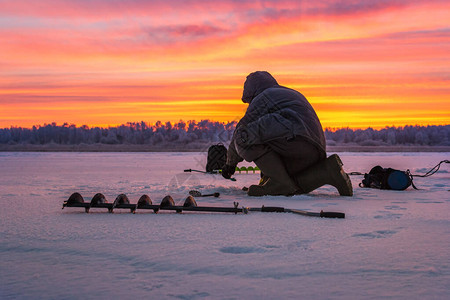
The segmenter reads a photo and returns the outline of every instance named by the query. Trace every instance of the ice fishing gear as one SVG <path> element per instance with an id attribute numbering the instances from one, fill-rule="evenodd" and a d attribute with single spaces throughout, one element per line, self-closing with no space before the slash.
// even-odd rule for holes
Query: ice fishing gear
<path id="1" fill-rule="evenodd" d="M 380 166 L 375 166 L 368 173 L 364 174 L 364 178 L 359 185 L 360 187 L 371 188 L 385 189 L 392 190 L 404 190 L 409 187 L 412 183 L 412 177 L 409 171 L 402 171 L 390 168 L 383 168 Z M 415 189 L 416 187 L 413 185 Z"/>
<path id="2" fill-rule="evenodd" d="M 441 164 L 446 163 L 450 163 L 450 160 L 444 160 L 438 163 L 438 164 L 423 175 L 412 174 L 411 176 L 416 177 L 428 177 L 436 173 L 440 168 Z"/>
<path id="3" fill-rule="evenodd" d="M 196 172 L 206 174 L 219 174 L 219 170 L 214 170 L 210 172 L 198 170 L 192 169 L 185 169 L 184 172 Z"/>
<path id="4" fill-rule="evenodd" d="M 185 169 L 184 172 L 197 172 L 205 174 L 220 174 L 220 171 L 222 170 L 214 170 L 210 172 L 203 171 L 199 170 L 191 169 Z M 229 180 L 233 181 L 237 181 L 236 180 L 235 178 L 229 178 Z"/>
<path id="5" fill-rule="evenodd" d="M 176 205 L 174 199 L 169 195 L 165 196 L 159 205 L 152 204 L 152 201 L 148 195 L 142 195 L 136 204 L 130 204 L 128 197 L 124 194 L 118 195 L 113 203 L 108 203 L 104 195 L 100 193 L 96 193 L 90 202 L 85 202 L 81 194 L 76 192 L 71 195 L 67 201 L 64 201 L 62 209 L 66 207 L 74 207 L 85 208 L 85 212 L 88 214 L 91 208 L 107 208 L 109 213 L 113 213 L 114 209 L 130 209 L 130 213 L 135 213 L 137 209 L 142 210 L 153 210 L 154 213 L 158 213 L 161 210 L 169 210 L 181 213 L 184 211 L 207 212 L 238 213 L 242 213 L 246 214 L 250 211 L 263 212 L 282 212 L 298 214 L 308 216 L 326 218 L 345 218 L 345 213 L 337 212 L 312 212 L 295 209 L 289 209 L 281 207 L 267 207 L 265 206 L 253 208 L 245 207 L 239 207 L 239 202 L 233 202 L 233 207 L 198 206 L 193 196 L 189 195 L 185 200 L 182 206 L 180 205 Z"/>
<path id="6" fill-rule="evenodd" d="M 324 212 L 323 210 L 319 212 L 311 212 L 302 210 L 294 209 L 289 209 L 281 207 L 267 207 L 263 206 L 260 208 L 247 208 L 248 211 L 267 212 L 282 212 L 298 214 L 306 216 L 308 216 L 326 218 L 345 218 L 345 213 L 337 212 Z"/>
<path id="7" fill-rule="evenodd" d="M 190 190 L 189 193 L 191 196 L 196 197 L 207 197 L 211 196 L 218 197 L 220 196 L 220 193 L 216 192 L 211 194 L 203 194 L 199 191 L 195 190 Z"/>
<path id="8" fill-rule="evenodd" d="M 258 171 L 260 171 L 260 170 L 256 165 L 255 167 L 251 166 L 245 167 L 247 166 L 244 166 L 240 167 L 236 167 L 236 172 L 239 172 L 241 175 L 244 171 L 246 175 L 250 173 L 248 172 L 255 173 Z M 210 171 L 210 172 L 193 169 L 185 169 L 184 172 L 196 172 L 206 174 L 220 174 L 222 170 L 220 169 Z"/>
<path id="9" fill-rule="evenodd" d="M 363 174 L 358 172 L 353 172 L 349 175 L 364 175 L 364 179 L 362 181 L 358 186 L 365 188 L 373 188 L 393 190 L 404 190 L 411 186 L 415 189 L 417 189 L 413 182 L 414 177 L 428 177 L 436 173 L 439 169 L 442 163 L 450 163 L 449 159 L 442 161 L 425 174 L 423 175 L 419 175 L 411 174 L 410 170 L 403 171 L 391 168 L 383 168 L 380 166 L 376 166 L 371 169 L 368 173 Z"/>
<path id="10" fill-rule="evenodd" d="M 245 174 L 248 174 L 250 172 L 255 173 L 256 171 L 260 171 L 259 167 L 258 166 L 252 167 L 254 166 L 249 166 L 247 167 L 243 166 L 241 167 L 236 167 L 236 171 L 240 173 L 245 172 Z"/>
<path id="11" fill-rule="evenodd" d="M 123 208 L 130 209 L 132 213 L 135 211 L 138 204 L 130 204 L 127 195 L 123 194 L 118 195 L 113 203 L 108 203 L 105 197 L 102 193 L 98 193 L 94 195 L 90 202 L 85 202 L 83 198 L 80 194 L 76 192 L 71 195 L 67 201 L 64 201 L 62 208 L 69 207 L 81 207 L 85 208 L 85 212 L 88 214 L 91 208 L 107 208 L 111 214 L 115 208 Z"/>
<path id="12" fill-rule="evenodd" d="M 209 147 L 208 150 L 206 169 L 207 172 L 213 172 L 211 171 L 222 169 L 222 167 L 226 164 L 227 158 L 227 149 L 222 143 L 218 143 Z"/>
<path id="13" fill-rule="evenodd" d="M 260 171 L 260 170 L 257 166 L 253 167 L 251 166 L 245 167 L 247 166 L 244 166 L 240 167 L 236 167 L 236 171 L 240 173 L 238 174 L 249 174 L 249 172 L 255 173 L 256 171 Z M 196 172 L 206 174 L 219 174 L 223 171 L 221 169 L 213 170 L 209 172 L 205 171 L 198 170 L 194 169 L 185 169 L 184 172 Z M 236 181 L 237 180 L 233 177 L 232 177 L 228 179 L 232 181 Z"/>
<path id="14" fill-rule="evenodd" d="M 212 212 L 223 212 L 240 213 L 244 212 L 244 208 L 238 208 L 238 203 L 234 202 L 234 207 L 216 207 L 198 206 L 193 196 L 189 195 L 185 200 L 182 206 L 175 205 L 175 202 L 170 195 L 165 196 L 159 205 L 152 204 L 152 201 L 148 195 L 141 196 L 137 204 L 130 204 L 127 196 L 123 194 L 119 195 L 113 203 L 108 203 L 103 194 L 97 193 L 90 202 L 85 202 L 80 193 L 73 193 L 66 202 L 64 201 L 62 209 L 66 207 L 76 207 L 85 208 L 85 212 L 88 214 L 91 208 L 107 208 L 109 213 L 113 213 L 114 209 L 130 209 L 131 213 L 135 213 L 137 209 L 142 210 L 153 210 L 156 214 L 161 210 L 172 210 L 180 213 L 183 211 Z"/>
<path id="15" fill-rule="evenodd" d="M 217 143 L 219 144 L 211 145 L 208 149 L 206 171 L 197 170 L 193 169 L 185 169 L 184 172 L 197 172 L 205 174 L 221 174 L 223 169 L 227 167 L 226 163 L 227 159 L 227 148 L 221 143 Z M 239 172 L 244 171 L 247 173 L 252 170 L 254 174 L 256 170 L 260 170 L 256 167 L 244 167 L 240 168 L 236 167 L 235 171 Z M 236 182 L 236 178 L 229 178 L 224 176 L 224 178 L 229 179 Z"/>

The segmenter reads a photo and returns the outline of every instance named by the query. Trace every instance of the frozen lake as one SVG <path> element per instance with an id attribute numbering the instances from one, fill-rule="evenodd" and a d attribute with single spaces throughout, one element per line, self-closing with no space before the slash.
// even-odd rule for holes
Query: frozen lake
<path id="1" fill-rule="evenodd" d="M 450 164 L 443 164 L 439 172 L 429 178 L 417 178 L 413 181 L 420 190 L 392 191 L 358 188 L 362 176 L 352 176 L 354 197 L 340 197 L 333 188 L 326 186 L 307 195 L 251 198 L 241 191 L 242 187 L 258 182 L 259 174 L 235 174 L 236 182 L 225 180 L 219 175 L 183 173 L 184 169 L 204 169 L 206 153 L 24 153 L 0 152 L 0 299 L 302 299 L 448 299 L 450 289 Z M 119 193 L 126 193 L 134 204 L 142 194 L 148 194 L 156 205 L 169 193 L 177 203 L 182 203 L 192 188 L 204 193 L 221 192 L 220 198 L 196 198 L 199 205 L 232 207 L 234 201 L 248 207 L 277 206 L 314 211 L 324 210 L 346 212 L 346 219 L 323 219 L 283 213 L 257 213 L 242 214 L 208 213 L 138 212 L 134 215 L 125 210 L 115 210 L 115 214 L 108 214 L 105 209 L 92 209 L 88 215 L 80 208 L 61 208 L 63 202 L 74 192 L 80 192 L 88 202 L 96 192 L 102 192 L 111 203 Z M 442 160 L 450 159 L 450 153 L 340 153 L 346 171 L 367 172 L 376 165 L 404 170 L 410 169 L 413 174 L 423 174 Z M 251 166 L 244 162 L 240 166 Z"/>

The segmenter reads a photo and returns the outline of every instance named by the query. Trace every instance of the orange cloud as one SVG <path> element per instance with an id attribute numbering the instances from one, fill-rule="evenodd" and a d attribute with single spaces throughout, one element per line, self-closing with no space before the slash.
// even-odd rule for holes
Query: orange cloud
<path id="1" fill-rule="evenodd" d="M 310 99 L 326 127 L 344 126 L 357 127 L 416 124 L 447 124 L 450 113 L 449 70 L 450 38 L 448 24 L 450 4 L 446 1 L 325 1 L 304 3 L 297 1 L 220 1 L 178 0 L 168 1 L 113 1 L 65 1 L 18 2 L 0 0 L 0 128 L 13 125 L 26 126 L 51 122 L 96 125 L 111 125 L 142 120 L 147 122 L 204 119 L 231 121 L 242 116 L 246 106 L 240 102 L 243 82 L 248 73 L 257 70 L 268 70 L 277 78 L 280 84 L 297 89 Z"/>

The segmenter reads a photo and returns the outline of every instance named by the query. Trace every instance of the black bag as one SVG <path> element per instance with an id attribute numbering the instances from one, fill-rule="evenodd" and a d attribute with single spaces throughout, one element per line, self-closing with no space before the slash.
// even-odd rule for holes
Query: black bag
<path id="1" fill-rule="evenodd" d="M 216 170 L 222 169 L 225 164 L 226 164 L 227 158 L 227 149 L 222 143 L 218 143 L 218 144 L 210 146 L 208 150 L 206 169 L 207 172 L 213 172 Z"/>
<path id="2" fill-rule="evenodd" d="M 364 174 L 364 178 L 359 185 L 361 187 L 396 190 L 405 190 L 411 185 L 417 190 L 413 183 L 413 178 L 409 170 L 405 171 L 402 171 L 390 168 L 383 168 L 380 166 L 376 166 L 371 169 L 369 173 Z"/>

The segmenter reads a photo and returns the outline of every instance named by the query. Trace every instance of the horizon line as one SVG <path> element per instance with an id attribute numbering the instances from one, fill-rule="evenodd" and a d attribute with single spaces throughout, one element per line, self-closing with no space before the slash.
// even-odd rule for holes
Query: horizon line
<path id="1" fill-rule="evenodd" d="M 15 128 L 26 129 L 33 129 L 33 127 L 39 128 L 48 126 L 65 127 L 65 126 L 78 128 L 87 127 L 88 129 L 97 128 L 103 129 L 116 128 L 122 126 L 129 126 L 129 124 L 140 124 L 144 123 L 150 127 L 157 127 L 159 122 L 163 127 L 169 122 L 172 126 L 181 122 L 187 124 L 191 122 L 195 122 L 195 124 L 206 121 L 213 123 L 230 124 L 237 121 L 236 120 L 228 121 L 218 121 L 207 119 L 201 119 L 200 121 L 194 120 L 189 120 L 185 121 L 181 119 L 178 121 L 163 121 L 159 120 L 155 122 L 137 121 L 136 122 L 130 121 L 125 123 L 109 124 L 78 124 L 66 122 L 59 124 L 56 122 L 52 122 L 40 124 L 35 124 L 30 127 L 17 125 L 11 125 L 7 127 L 0 128 L 2 130 Z M 443 126 L 449 126 L 450 124 L 406 124 L 402 125 L 395 125 L 373 126 L 362 127 L 354 126 L 324 126 L 322 130 L 326 130 L 335 131 L 341 129 L 363 130 L 372 129 L 380 130 L 388 128 L 420 127 Z"/>

